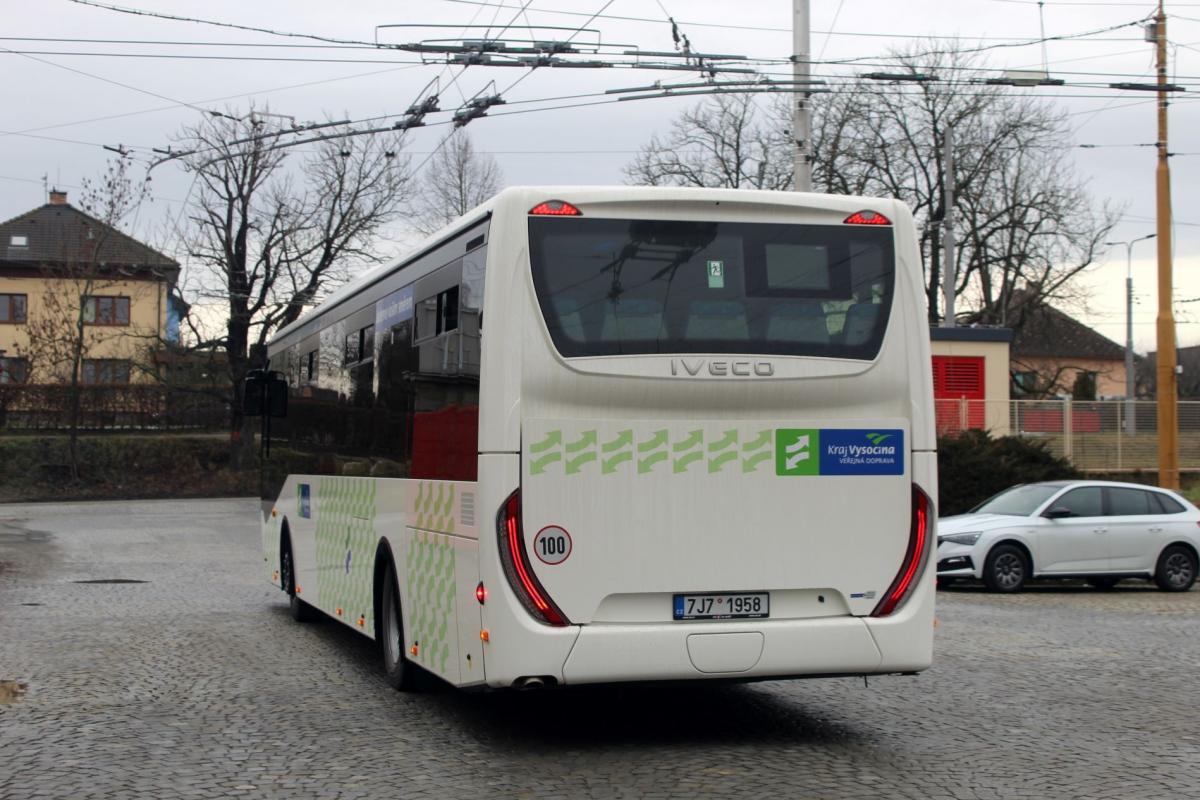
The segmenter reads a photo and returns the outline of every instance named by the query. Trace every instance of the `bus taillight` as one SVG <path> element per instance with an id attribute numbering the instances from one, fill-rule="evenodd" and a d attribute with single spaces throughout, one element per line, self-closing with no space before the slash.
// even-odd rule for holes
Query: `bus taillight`
<path id="1" fill-rule="evenodd" d="M 549 200 L 541 203 L 532 208 L 528 213 L 533 216 L 582 216 L 580 210 L 572 204 L 559 200 Z"/>
<path id="2" fill-rule="evenodd" d="M 530 567 L 523 539 L 520 516 L 520 489 L 509 496 L 502 506 L 497 517 L 497 527 L 500 556 L 505 575 L 521 603 L 534 618 L 553 626 L 564 626 L 570 624 L 564 614 L 549 597 Z"/>
<path id="3" fill-rule="evenodd" d="M 896 610 L 919 582 L 929 550 L 929 518 L 932 511 L 930 498 L 914 483 L 912 489 L 912 511 L 909 543 L 899 572 L 881 601 L 872 613 L 874 617 L 888 616 Z"/>
<path id="4" fill-rule="evenodd" d="M 855 213 L 845 219 L 843 224 L 864 225 L 892 225 L 891 221 L 885 216 L 877 212 L 869 210 L 864 210 Z"/>

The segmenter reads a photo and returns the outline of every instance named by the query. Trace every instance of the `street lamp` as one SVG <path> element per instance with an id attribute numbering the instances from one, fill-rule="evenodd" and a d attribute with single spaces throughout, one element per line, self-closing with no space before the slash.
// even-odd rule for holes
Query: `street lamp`
<path id="1" fill-rule="evenodd" d="M 1131 435 L 1136 432 L 1135 409 L 1134 404 L 1135 396 L 1135 389 L 1133 363 L 1133 327 L 1132 318 L 1133 298 L 1131 260 L 1132 246 L 1137 242 L 1149 239 L 1155 238 L 1156 234 L 1152 233 L 1129 241 L 1105 242 L 1105 246 L 1125 245 L 1127 252 L 1126 307 L 1127 315 L 1125 357 L 1126 383 L 1126 432 Z"/>

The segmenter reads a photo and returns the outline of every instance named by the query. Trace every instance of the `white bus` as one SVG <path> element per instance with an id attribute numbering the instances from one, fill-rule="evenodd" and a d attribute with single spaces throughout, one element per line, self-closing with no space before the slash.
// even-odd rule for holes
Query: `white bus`
<path id="1" fill-rule="evenodd" d="M 459 687 L 529 687 L 619 681 L 781 678 L 919 672 L 932 662 L 936 466 L 930 354 L 918 244 L 908 208 L 890 200 L 756 191 L 613 187 L 520 187 L 504 191 L 431 239 L 417 253 L 363 276 L 272 339 L 269 366 L 290 397 L 286 418 L 275 421 L 263 474 L 264 568 L 301 619 L 317 610 L 379 642 L 390 683 L 408 689 L 421 668 Z"/>

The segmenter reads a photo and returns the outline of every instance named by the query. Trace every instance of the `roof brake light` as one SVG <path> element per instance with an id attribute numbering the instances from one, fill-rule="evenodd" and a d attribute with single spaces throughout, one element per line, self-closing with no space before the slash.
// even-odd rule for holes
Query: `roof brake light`
<path id="1" fill-rule="evenodd" d="M 529 215 L 546 216 L 583 216 L 578 208 L 564 201 L 558 200 L 548 200 L 537 205 L 529 211 Z"/>
<path id="2" fill-rule="evenodd" d="M 892 225 L 891 221 L 885 216 L 877 212 L 870 210 L 862 210 L 851 215 L 844 220 L 844 224 L 863 225 Z"/>

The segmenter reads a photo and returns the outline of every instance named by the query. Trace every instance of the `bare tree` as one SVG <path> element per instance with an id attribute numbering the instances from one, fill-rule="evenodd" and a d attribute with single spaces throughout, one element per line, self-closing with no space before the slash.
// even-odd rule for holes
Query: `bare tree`
<path id="1" fill-rule="evenodd" d="M 27 322 L 28 348 L 19 353 L 28 360 L 30 379 L 65 383 L 68 408 L 68 464 L 72 481 L 79 480 L 78 438 L 83 412 L 84 360 L 98 348 L 111 340 L 144 338 L 149 344 L 157 335 L 157 330 L 139 331 L 107 325 L 130 323 L 114 318 L 120 312 L 114 304 L 102 310 L 96 300 L 107 289 L 128 286 L 124 276 L 103 258 L 109 243 L 149 195 L 147 183 L 129 177 L 129 159 L 122 157 L 111 160 L 100 179 L 84 178 L 80 207 L 89 218 L 80 225 L 64 225 L 56 234 L 56 254 L 42 266 L 44 289 L 39 299 L 39 313 Z M 114 315 L 113 320 L 98 319 L 98 314 Z M 147 290 L 158 291 L 157 284 L 150 283 Z M 125 298 L 131 306 L 137 298 Z"/>
<path id="2" fill-rule="evenodd" d="M 457 129 L 450 134 L 435 153 L 420 182 L 414 225 L 422 234 L 430 235 L 496 194 L 503 187 L 503 175 L 493 156 L 476 152 L 466 129 Z"/>
<path id="3" fill-rule="evenodd" d="M 241 388 L 248 370 L 266 367 L 266 342 L 273 331 L 294 321 L 331 286 L 346 279 L 351 265 L 378 261 L 377 232 L 398 216 L 411 182 L 408 159 L 398 155 L 399 141 L 389 136 L 325 139 L 290 171 L 293 157 L 284 145 L 291 131 L 270 125 L 273 115 L 252 111 L 247 117 L 213 116 L 183 131 L 182 142 L 191 153 L 184 161 L 196 180 L 195 198 L 188 209 L 187 254 L 199 273 L 193 276 L 192 291 L 198 300 L 224 304 L 223 330 L 210 334 L 196 317 L 190 319 L 194 344 L 198 348 L 224 348 L 232 391 L 230 428 L 234 466 L 245 466 L 252 451 L 253 429 L 241 412 Z"/>
<path id="4" fill-rule="evenodd" d="M 774 120 L 760 121 L 761 114 L 752 95 L 722 94 L 684 111 L 672 124 L 670 133 L 663 137 L 656 135 L 641 150 L 634 162 L 623 169 L 629 183 L 641 185 L 774 189 L 789 189 L 793 180 L 787 131 L 773 124 Z"/>
<path id="5" fill-rule="evenodd" d="M 978 56 L 949 50 L 934 43 L 893 56 L 898 73 L 939 75 L 938 81 L 890 86 L 862 79 L 839 87 L 816 102 L 813 130 L 813 185 L 834 193 L 900 198 L 910 206 L 918 227 L 930 321 L 939 321 L 943 267 L 940 223 L 945 214 L 943 146 L 948 129 L 953 129 L 956 212 L 956 285 L 966 320 L 1020 326 L 1024 301 L 1039 303 L 1071 295 L 1071 280 L 1090 265 L 1119 214 L 1106 205 L 1097 206 L 1069 163 L 1070 135 L 1065 116 L 1045 101 L 1016 96 L 1003 87 L 982 85 L 968 79 L 985 66 Z M 751 114 L 748 97 L 732 104 L 729 95 L 718 95 L 681 115 L 666 140 L 654 137 L 625 172 L 632 183 L 786 189 L 791 187 L 790 108 L 785 102 L 772 104 L 769 121 L 761 122 Z"/>

